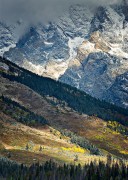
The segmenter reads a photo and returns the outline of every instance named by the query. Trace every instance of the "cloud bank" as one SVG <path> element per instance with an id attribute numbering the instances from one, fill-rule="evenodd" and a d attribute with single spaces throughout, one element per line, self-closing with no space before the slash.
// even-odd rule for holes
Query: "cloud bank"
<path id="1" fill-rule="evenodd" d="M 84 4 L 91 7 L 96 7 L 100 5 L 105 5 L 117 3 L 121 2 L 121 0 L 0 0 L 0 18 L 3 19 L 11 21 L 14 20 L 19 19 L 23 19 L 31 23 L 39 21 L 45 21 L 50 20 L 59 15 L 68 9 L 70 5 L 77 4 Z"/>
<path id="2" fill-rule="evenodd" d="M 54 20 L 59 16 L 61 16 L 64 12 L 68 10 L 71 5 L 79 4 L 88 6 L 89 8 L 94 9 L 98 6 L 101 5 L 107 5 L 117 3 L 119 3 L 123 0 L 0 0 L 0 21 L 6 22 L 7 24 L 11 24 L 17 21 L 20 23 L 23 21 L 24 25 L 24 27 L 22 25 L 21 29 L 29 26 L 31 25 L 35 25 L 40 22 L 43 23 Z"/>

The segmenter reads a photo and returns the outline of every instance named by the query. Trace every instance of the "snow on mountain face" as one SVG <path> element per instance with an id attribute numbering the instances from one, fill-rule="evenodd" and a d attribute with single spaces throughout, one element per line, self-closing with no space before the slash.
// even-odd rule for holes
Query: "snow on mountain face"
<path id="1" fill-rule="evenodd" d="M 21 66 L 43 76 L 49 77 L 66 83 L 85 91 L 93 96 L 116 104 L 120 106 L 128 108 L 127 98 L 128 96 L 127 82 L 128 64 L 128 18 L 126 8 L 126 6 L 99 7 L 95 13 L 93 13 L 86 7 L 76 5 L 78 6 L 71 6 L 68 13 L 66 13 L 55 22 L 50 23 L 46 25 L 39 25 L 36 27 L 32 27 L 20 40 L 16 42 L 13 31 L 8 30 L 5 28 L 0 28 L 4 35 L 0 37 L 0 46 L 2 56 L 5 47 L 4 42 L 8 43 L 6 51 L 9 51 L 3 54 L 4 56 Z"/>
<path id="2" fill-rule="evenodd" d="M 125 22 L 125 28 L 124 25 L 125 18 L 123 14 L 119 13 L 119 8 L 118 11 L 113 8 L 109 7 L 106 8 L 100 7 L 96 13 L 91 23 L 91 30 L 90 37 L 83 42 L 79 47 L 76 59 L 69 63 L 71 64 L 64 75 L 59 79 L 62 81 L 69 84 L 74 86 L 100 99 L 104 99 L 110 102 L 115 103 L 120 106 L 128 108 L 127 98 L 128 96 L 127 81 L 122 81 L 120 77 L 123 76 L 126 78 L 126 74 L 128 71 L 128 29 L 127 22 Z"/>
<path id="3" fill-rule="evenodd" d="M 4 56 L 2 55 L 11 48 L 14 48 L 15 46 L 14 38 L 9 28 L 5 25 L 1 23 L 0 24 L 0 56 Z"/>
<path id="4" fill-rule="evenodd" d="M 69 61 L 74 58 L 77 54 L 76 51 L 77 47 L 81 44 L 84 39 L 84 37 L 88 32 L 91 26 L 90 21 L 91 23 L 92 17 L 93 17 L 91 12 L 85 7 L 77 6 L 73 6 L 75 7 L 71 7 L 69 12 L 64 16 L 59 18 L 58 22 L 53 22 L 49 24 L 45 25 L 39 25 L 36 27 L 31 28 L 29 32 L 25 34 L 23 38 L 18 42 L 16 48 L 13 48 L 7 53 L 4 55 L 7 57 L 11 60 L 11 59 L 16 63 L 40 75 L 41 75 L 54 78 L 54 79 L 58 79 L 60 76 L 64 74 L 68 67 Z"/>
<path id="5" fill-rule="evenodd" d="M 128 71 L 116 77 L 116 79 L 113 84 L 110 88 L 111 89 L 108 89 L 104 95 L 104 98 L 107 99 L 113 103 L 117 103 L 115 104 L 119 105 L 123 107 L 128 107 Z"/>

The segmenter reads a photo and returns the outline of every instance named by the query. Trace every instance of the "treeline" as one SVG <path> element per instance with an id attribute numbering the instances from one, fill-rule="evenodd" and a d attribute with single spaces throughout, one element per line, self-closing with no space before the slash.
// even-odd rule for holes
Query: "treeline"
<path id="1" fill-rule="evenodd" d="M 19 122 L 20 122 L 28 126 L 30 126 L 37 127 L 37 126 L 49 124 L 48 121 L 41 116 L 35 114 L 27 109 L 16 102 L 2 95 L 0 98 L 0 110 L 4 113 L 8 115 L 13 118 Z M 78 136 L 74 133 L 70 131 L 66 130 L 59 129 L 59 130 L 61 133 L 63 135 L 71 138 L 71 142 L 74 143 L 79 146 L 89 150 L 91 154 L 99 155 L 103 155 L 102 154 L 98 148 L 90 143 L 89 141 L 82 137 Z M 25 149 L 29 149 L 29 148 L 28 144 L 26 147 L 28 147 Z"/>
<path id="2" fill-rule="evenodd" d="M 104 101 L 97 100 L 97 99 L 92 97 L 84 92 L 81 91 L 68 85 L 53 80 L 48 78 L 44 78 L 37 75 L 22 68 L 20 68 L 14 64 L 4 59 L 0 59 L 2 61 L 8 65 L 9 65 L 9 72 L 1 72 L 1 75 L 6 78 L 7 78 L 12 81 L 16 81 L 25 85 L 32 89 L 41 95 L 44 96 L 46 95 L 57 98 L 58 100 L 65 101 L 68 105 L 68 106 L 72 108 L 80 113 L 84 113 L 90 115 L 94 115 L 105 120 L 110 120 L 117 121 L 122 124 L 128 126 L 128 112 L 127 110 L 120 107 L 115 106 Z M 16 72 L 19 75 L 15 75 Z"/>
<path id="3" fill-rule="evenodd" d="M 29 167 L 26 166 L 22 164 L 21 165 L 7 160 L 3 158 L 4 159 L 0 159 L 0 179 L 15 180 L 127 180 L 128 174 L 128 168 L 126 165 L 122 164 L 120 165 L 116 163 L 111 166 L 108 164 L 104 164 L 103 162 L 99 162 L 99 164 L 98 164 L 91 162 L 90 164 L 83 166 L 82 168 L 80 164 L 76 166 L 74 165 L 68 165 L 64 164 L 63 166 L 60 166 L 55 163 L 51 161 L 47 161 L 45 164 L 41 165 L 38 163 L 34 164 Z"/>
<path id="4" fill-rule="evenodd" d="M 70 131 L 66 130 L 59 130 L 63 136 L 71 137 L 70 138 L 71 142 L 77 144 L 75 145 L 79 145 L 81 147 L 89 150 L 91 154 L 96 155 L 103 155 L 101 151 L 95 146 L 91 144 L 88 140 L 83 137 L 79 136 L 76 134 Z"/>
<path id="5" fill-rule="evenodd" d="M 122 125 L 115 121 L 108 121 L 107 123 L 107 127 L 111 129 L 112 130 L 116 131 L 116 132 L 126 136 L 128 136 L 128 127 L 126 127 Z"/>
<path id="6" fill-rule="evenodd" d="M 30 111 L 24 107 L 20 105 L 16 102 L 15 102 L 8 98 L 3 96 L 3 94 L 0 98 L 0 110 L 4 113 L 15 119 L 17 121 L 29 126 L 37 126 L 44 125 L 48 124 L 48 121 L 44 118 L 43 117 L 36 114 Z"/>

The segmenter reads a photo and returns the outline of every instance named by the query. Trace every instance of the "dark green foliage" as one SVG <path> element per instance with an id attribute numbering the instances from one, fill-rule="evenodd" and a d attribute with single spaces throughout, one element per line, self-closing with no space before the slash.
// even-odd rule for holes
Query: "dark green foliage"
<path id="1" fill-rule="evenodd" d="M 34 164 L 29 167 L 26 166 L 22 164 L 18 164 L 8 160 L 4 158 L 0 158 L 0 179 L 19 180 L 112 180 L 127 180 L 128 174 L 128 168 L 127 166 L 123 164 L 119 166 L 117 163 L 110 166 L 107 164 L 102 163 L 104 162 L 99 162 L 99 164 L 96 164 L 92 162 L 90 164 L 86 165 L 82 168 L 80 164 L 78 166 L 72 165 L 68 165 L 64 164 L 63 166 L 60 166 L 55 163 L 51 161 L 47 161 L 46 163 L 41 165 L 38 163 Z"/>
<path id="2" fill-rule="evenodd" d="M 33 126 L 45 125 L 48 124 L 47 120 L 40 116 L 35 114 L 24 107 L 6 97 L 2 96 L 0 98 L 0 110 L 6 114 L 13 118 L 19 122 L 20 122 L 26 125 Z"/>
<path id="3" fill-rule="evenodd" d="M 40 146 L 39 151 L 42 151 L 43 150 L 42 146 Z"/>
<path id="4" fill-rule="evenodd" d="M 116 131 L 116 132 L 126 136 L 128 136 L 128 128 L 122 125 L 115 121 L 108 121 L 107 123 L 107 127 L 111 129 L 112 130 Z"/>
<path id="5" fill-rule="evenodd" d="M 98 155 L 102 155 L 101 151 L 95 146 L 93 145 L 87 140 L 83 137 L 79 136 L 76 134 L 70 131 L 66 130 L 59 130 L 62 134 L 63 135 L 71 138 L 71 142 L 77 144 L 75 145 L 79 145 L 81 147 L 89 150 L 91 154 Z"/>
<path id="6" fill-rule="evenodd" d="M 53 80 L 48 78 L 44 78 L 37 75 L 22 68 L 20 68 L 14 64 L 6 60 L 1 58 L 1 61 L 9 65 L 10 70 L 7 72 L 2 71 L 1 74 L 3 77 L 7 78 L 12 81 L 16 81 L 21 83 L 27 86 L 43 96 L 48 95 L 56 98 L 60 101 L 65 101 L 68 105 L 68 106 L 72 108 L 80 113 L 85 113 L 89 115 L 94 115 L 105 120 L 114 120 L 119 122 L 124 125 L 128 125 L 128 112 L 127 110 L 113 105 L 105 102 L 106 101 L 101 101 L 96 99 L 77 89 L 65 84 Z M 15 75 L 16 72 L 19 75 Z"/>
<path id="7" fill-rule="evenodd" d="M 25 149 L 28 150 L 29 150 L 29 145 L 27 144 Z"/>
<path id="8" fill-rule="evenodd" d="M 107 156 L 107 164 L 110 165 L 111 165 L 112 159 L 112 157 L 109 153 Z"/>

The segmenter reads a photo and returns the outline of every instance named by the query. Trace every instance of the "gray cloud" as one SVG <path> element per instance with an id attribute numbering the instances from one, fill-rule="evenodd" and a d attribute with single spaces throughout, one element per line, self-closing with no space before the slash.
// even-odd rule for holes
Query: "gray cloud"
<path id="1" fill-rule="evenodd" d="M 116 3 L 122 1 L 120 0 L 0 0 L 0 17 L 2 18 L 6 18 L 12 20 L 16 20 L 14 19 L 22 18 L 31 21 L 31 22 L 39 19 L 39 21 L 44 20 L 49 20 L 55 16 L 59 15 L 65 11 L 70 5 L 75 4 L 85 4 L 89 6 L 95 7 L 99 5 L 106 5 Z"/>
<path id="2" fill-rule="evenodd" d="M 41 22 L 43 23 L 46 22 L 50 21 L 57 18 L 59 16 L 63 14 L 71 5 L 76 4 L 83 4 L 89 6 L 90 8 L 94 8 L 100 5 L 106 5 L 110 4 L 117 3 L 121 2 L 123 0 L 0 0 L 0 21 L 3 21 L 9 23 L 7 24 L 12 24 L 12 23 L 17 21 L 18 20 L 23 19 L 24 25 L 25 26 L 21 28 L 21 30 L 27 27 L 27 26 Z"/>

